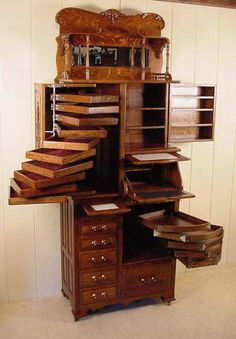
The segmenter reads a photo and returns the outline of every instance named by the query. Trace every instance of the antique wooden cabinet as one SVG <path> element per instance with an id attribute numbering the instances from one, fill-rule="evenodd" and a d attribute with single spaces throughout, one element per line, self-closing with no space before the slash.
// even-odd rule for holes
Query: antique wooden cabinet
<path id="1" fill-rule="evenodd" d="M 115 10 L 108 10 L 99 14 L 68 7 L 58 13 L 56 19 L 60 26 L 60 34 L 58 38 L 57 65 L 58 73 L 54 84 L 35 84 L 36 149 L 25 152 L 29 161 L 23 162 L 20 170 L 15 171 L 11 183 L 9 204 L 43 203 L 56 202 L 61 203 L 61 240 L 62 294 L 70 299 L 75 319 L 104 306 L 118 303 L 127 304 L 138 299 L 151 298 L 161 298 L 169 304 L 174 299 L 176 258 L 189 268 L 217 264 L 220 259 L 223 234 L 223 228 L 179 211 L 179 200 L 195 197 L 192 193 L 184 191 L 178 162 L 190 160 L 181 155 L 178 147 L 169 143 L 212 140 L 214 133 L 214 111 L 215 85 L 182 84 L 172 80 L 169 71 L 169 39 L 161 37 L 161 30 L 164 26 L 164 20 L 157 14 L 147 14 L 127 16 Z"/>

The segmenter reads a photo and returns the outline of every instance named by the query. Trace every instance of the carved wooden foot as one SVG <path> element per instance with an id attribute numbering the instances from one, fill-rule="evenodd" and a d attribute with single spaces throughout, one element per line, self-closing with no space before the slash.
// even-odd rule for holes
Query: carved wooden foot
<path id="1" fill-rule="evenodd" d="M 64 298 L 65 296 L 68 300 L 69 298 L 62 289 L 61 291 Z"/>

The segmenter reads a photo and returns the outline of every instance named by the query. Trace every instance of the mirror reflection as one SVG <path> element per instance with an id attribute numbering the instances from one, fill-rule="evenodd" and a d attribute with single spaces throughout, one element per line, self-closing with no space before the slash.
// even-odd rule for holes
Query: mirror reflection
<path id="1" fill-rule="evenodd" d="M 130 67 L 132 66 L 137 67 L 141 67 L 142 63 L 141 59 L 142 59 L 142 48 L 122 47 L 115 47 L 93 46 L 89 46 L 89 62 L 90 66 L 118 67 Z M 73 47 L 72 54 L 72 61 L 73 65 L 86 66 L 86 46 L 81 45 Z M 148 49 L 145 49 L 145 67 L 148 67 Z"/>

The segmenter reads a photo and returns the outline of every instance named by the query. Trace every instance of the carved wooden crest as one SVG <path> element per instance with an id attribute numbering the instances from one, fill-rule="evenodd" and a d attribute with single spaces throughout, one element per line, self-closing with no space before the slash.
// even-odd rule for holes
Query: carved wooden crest
<path id="1" fill-rule="evenodd" d="M 60 26 L 60 34 L 57 38 L 58 45 L 57 58 L 57 63 L 58 73 L 56 81 L 70 81 L 82 79 L 88 80 L 93 79 L 115 79 L 140 80 L 154 73 L 161 73 L 162 57 L 162 50 L 169 45 L 169 39 L 161 37 L 161 31 L 165 25 L 164 21 L 160 15 L 153 13 L 148 13 L 132 15 L 126 15 L 115 9 L 109 9 L 100 13 L 96 13 L 77 8 L 65 8 L 58 12 L 56 16 L 56 21 Z M 165 76 L 170 76 L 167 69 Z"/>

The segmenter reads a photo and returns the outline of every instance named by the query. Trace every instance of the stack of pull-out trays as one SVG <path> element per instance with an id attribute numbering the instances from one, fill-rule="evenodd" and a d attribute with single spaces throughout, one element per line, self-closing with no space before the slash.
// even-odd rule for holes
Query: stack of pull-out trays
<path id="1" fill-rule="evenodd" d="M 86 172 L 94 167 L 94 163 L 93 158 L 96 154 L 96 148 L 101 138 L 107 138 L 107 131 L 103 126 L 118 125 L 118 118 L 112 115 L 119 113 L 119 96 L 113 95 L 105 95 L 90 93 L 82 93 L 78 92 L 77 94 L 56 94 L 53 101 L 52 107 L 57 112 L 56 117 L 57 121 L 55 135 L 42 142 L 42 148 L 33 150 L 26 152 L 26 158 L 32 161 L 23 162 L 21 170 L 14 171 L 14 178 L 11 179 L 10 204 L 18 203 L 17 199 L 22 198 L 29 199 L 59 195 L 68 193 L 77 192 L 81 194 L 91 194 L 93 190 L 80 182 L 86 179 Z"/>
<path id="2" fill-rule="evenodd" d="M 164 210 L 153 212 L 146 214 L 140 215 L 138 221 L 142 224 L 154 230 L 154 236 L 161 238 L 163 246 L 164 246 L 171 250 L 174 256 L 178 259 L 188 268 L 215 265 L 219 262 L 221 256 L 223 233 L 223 227 L 219 226 L 213 225 L 205 221 L 181 212 L 173 212 L 171 215 Z"/>

